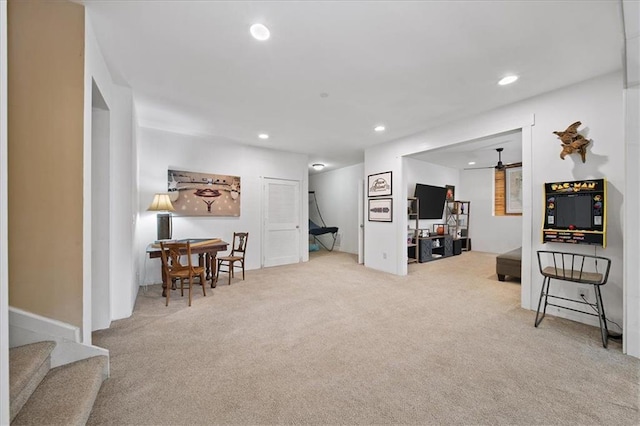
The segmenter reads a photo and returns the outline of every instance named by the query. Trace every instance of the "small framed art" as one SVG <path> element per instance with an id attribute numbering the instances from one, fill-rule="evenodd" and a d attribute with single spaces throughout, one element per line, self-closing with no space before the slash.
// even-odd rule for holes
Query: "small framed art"
<path id="1" fill-rule="evenodd" d="M 392 171 L 382 173 L 368 175 L 368 197 L 387 196 L 392 196 Z"/>
<path id="2" fill-rule="evenodd" d="M 445 187 L 447 191 L 446 192 L 446 201 L 454 201 L 455 199 L 455 186 L 451 185 L 446 185 Z"/>
<path id="3" fill-rule="evenodd" d="M 522 167 L 515 167 L 511 168 L 507 168 L 505 176 L 506 184 L 506 214 L 522 214 L 523 210 L 522 201 Z"/>
<path id="4" fill-rule="evenodd" d="M 385 222 L 392 222 L 392 204 L 393 200 L 390 198 L 382 198 L 378 199 L 368 199 L 368 221 Z"/>

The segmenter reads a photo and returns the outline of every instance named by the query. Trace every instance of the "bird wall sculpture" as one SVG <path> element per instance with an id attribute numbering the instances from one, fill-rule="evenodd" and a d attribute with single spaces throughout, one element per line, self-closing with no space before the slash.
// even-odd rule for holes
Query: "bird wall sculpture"
<path id="1" fill-rule="evenodd" d="M 584 164 L 586 161 L 586 149 L 590 141 L 578 133 L 578 129 L 582 123 L 578 121 L 569 126 L 565 131 L 555 131 L 552 133 L 556 134 L 561 141 L 562 150 L 559 157 L 564 160 L 565 156 L 574 153 L 579 153 Z"/>

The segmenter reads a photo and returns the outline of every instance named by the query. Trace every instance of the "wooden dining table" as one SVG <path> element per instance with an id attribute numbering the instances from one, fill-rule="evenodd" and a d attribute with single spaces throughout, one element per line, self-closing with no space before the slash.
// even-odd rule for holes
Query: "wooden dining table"
<path id="1" fill-rule="evenodd" d="M 210 281 L 211 288 L 215 288 L 217 283 L 215 279 L 217 264 L 216 260 L 217 252 L 228 250 L 228 243 L 218 238 L 188 238 L 190 239 L 172 240 L 166 242 L 176 242 L 183 243 L 190 242 L 191 248 L 191 254 L 198 254 L 198 266 L 205 266 L 206 275 L 205 279 Z M 161 257 L 161 249 L 159 243 L 153 243 L 148 246 L 146 251 L 151 259 Z M 166 278 L 164 269 L 161 264 L 162 278 L 162 285 L 163 291 L 162 296 L 166 298 Z"/>

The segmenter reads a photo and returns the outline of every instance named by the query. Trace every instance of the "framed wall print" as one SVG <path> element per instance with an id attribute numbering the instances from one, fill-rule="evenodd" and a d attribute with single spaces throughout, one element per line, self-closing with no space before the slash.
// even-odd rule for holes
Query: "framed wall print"
<path id="1" fill-rule="evenodd" d="M 522 167 L 510 167 L 505 170 L 505 174 L 506 188 L 505 187 L 506 203 L 505 210 L 507 214 L 522 214 Z"/>
<path id="2" fill-rule="evenodd" d="M 445 187 L 447 191 L 446 194 L 446 201 L 454 201 L 455 199 L 455 186 L 451 185 L 446 185 Z"/>
<path id="3" fill-rule="evenodd" d="M 176 215 L 193 216 L 225 216 L 236 217 L 240 216 L 240 199 L 241 189 L 239 176 L 222 175 L 169 169 L 167 173 L 168 183 L 168 192 L 174 208 Z"/>
<path id="4" fill-rule="evenodd" d="M 368 199 L 368 221 L 385 222 L 392 222 L 392 204 L 393 200 L 390 198 L 382 198 L 378 199 Z"/>
<path id="5" fill-rule="evenodd" d="M 368 176 L 368 197 L 387 196 L 392 196 L 392 172 L 390 171 L 388 172 L 373 174 Z"/>

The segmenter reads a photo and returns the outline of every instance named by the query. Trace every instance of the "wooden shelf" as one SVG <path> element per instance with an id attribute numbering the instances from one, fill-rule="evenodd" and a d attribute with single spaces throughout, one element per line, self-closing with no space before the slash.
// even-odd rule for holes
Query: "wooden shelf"
<path id="1" fill-rule="evenodd" d="M 409 228 L 407 231 L 407 263 L 417 263 L 419 259 L 419 218 L 419 200 L 414 197 L 409 197 L 407 200 L 407 211 Z"/>
<path id="2" fill-rule="evenodd" d="M 452 239 L 462 241 L 461 249 L 464 251 L 470 251 L 469 235 L 470 201 L 465 201 L 455 200 L 446 202 L 445 211 L 446 217 L 445 221 L 449 228 L 449 234 L 454 238 Z"/>

